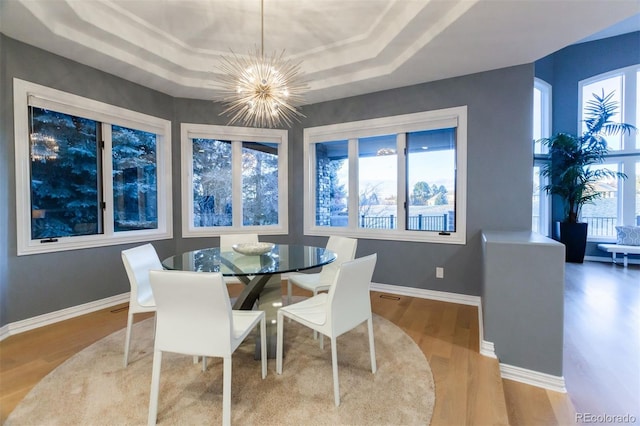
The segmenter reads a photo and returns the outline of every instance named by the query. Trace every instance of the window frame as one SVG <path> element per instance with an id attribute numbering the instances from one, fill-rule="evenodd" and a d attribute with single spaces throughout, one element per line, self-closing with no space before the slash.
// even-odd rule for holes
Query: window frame
<path id="1" fill-rule="evenodd" d="M 385 240 L 425 242 L 466 245 L 467 207 L 467 105 L 457 107 L 400 115 L 306 128 L 303 131 L 304 177 L 304 234 L 312 236 L 340 235 L 358 238 Z M 349 140 L 349 194 L 358 194 L 358 154 L 356 145 L 359 138 L 395 134 L 397 138 L 398 168 L 397 211 L 398 225 L 396 229 L 380 229 L 362 228 L 358 226 L 358 196 L 350 196 L 348 202 L 348 223 L 347 227 L 317 226 L 315 221 L 316 209 L 316 172 L 315 143 L 343 140 Z M 456 231 L 448 232 L 405 230 L 405 203 L 407 195 L 406 155 L 404 151 L 406 144 L 406 133 L 448 127 L 456 127 L 456 171 L 455 180 L 456 188 L 455 211 Z M 455 126 L 450 125 L 455 121 Z"/>
<path id="2" fill-rule="evenodd" d="M 626 225 L 636 225 L 637 218 L 635 210 L 637 206 L 628 200 L 635 200 L 636 194 L 636 171 L 635 164 L 640 161 L 640 148 L 637 144 L 638 133 L 629 134 L 623 134 L 621 142 L 621 150 L 610 150 L 603 164 L 608 164 L 610 169 L 616 168 L 627 174 L 627 179 L 619 181 L 617 197 L 617 222 L 615 226 Z M 622 85 L 621 102 L 619 106 L 620 121 L 632 124 L 636 127 L 640 126 L 637 122 L 638 114 L 637 108 L 640 101 L 638 97 L 640 81 L 640 63 L 613 70 L 578 81 L 578 129 L 582 129 L 583 111 L 583 86 L 618 76 L 622 77 Z M 615 234 L 611 236 L 588 236 L 588 242 L 615 242 L 617 238 Z"/>
<path id="3" fill-rule="evenodd" d="M 173 238 L 171 159 L 171 121 L 123 108 L 19 79 L 13 78 L 14 96 L 14 123 L 15 149 L 17 256 L 115 245 Z M 101 181 L 105 206 L 102 210 L 104 224 L 103 233 L 91 235 L 60 237 L 43 244 L 41 239 L 31 240 L 31 190 L 29 132 L 28 108 L 35 103 L 49 106 L 51 110 L 99 121 L 103 130 L 104 149 L 101 167 L 102 176 Z M 111 155 L 111 125 L 115 125 L 155 133 L 157 146 L 157 162 L 156 166 L 158 193 L 158 228 L 115 232 L 113 222 L 114 215 Z"/>
<path id="4" fill-rule="evenodd" d="M 552 121 L 552 85 L 543 80 L 538 78 L 534 78 L 534 84 L 533 88 L 539 90 L 541 94 L 540 117 L 540 134 L 541 138 L 547 138 L 551 137 Z M 544 186 L 548 184 L 549 178 L 547 177 L 539 176 L 540 186 L 538 193 L 539 201 L 538 213 L 539 221 L 539 226 L 538 233 L 547 236 L 551 236 L 551 196 L 544 191 Z M 536 166 L 542 170 L 550 161 L 548 153 L 548 148 L 544 145 L 541 146 L 541 152 L 535 153 L 535 139 L 532 145 L 533 153 L 533 161 L 532 174 Z M 533 226 L 533 216 L 532 218 L 532 228 Z"/>
<path id="5" fill-rule="evenodd" d="M 223 234 L 254 233 L 261 235 L 276 235 L 289 233 L 288 220 L 288 131 L 280 129 L 271 129 L 187 123 L 181 123 L 181 177 L 182 199 L 182 238 L 190 238 L 219 236 Z M 193 190 L 192 186 L 193 178 L 193 138 L 214 139 L 232 141 L 232 186 L 241 188 L 242 182 L 241 151 L 243 142 L 265 142 L 278 144 L 278 225 L 246 226 L 242 225 L 242 191 L 233 190 L 233 226 L 194 227 L 193 222 Z"/>

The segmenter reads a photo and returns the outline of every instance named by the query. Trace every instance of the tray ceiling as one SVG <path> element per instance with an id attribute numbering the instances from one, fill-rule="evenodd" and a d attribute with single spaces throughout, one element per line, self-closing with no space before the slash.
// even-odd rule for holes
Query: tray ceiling
<path id="1" fill-rule="evenodd" d="M 638 30 L 640 5 L 636 0 L 581 0 L 430 0 L 264 0 L 264 49 L 266 55 L 284 50 L 287 56 L 300 63 L 310 87 L 304 103 L 313 103 L 531 62 L 616 24 L 626 25 L 622 31 Z M 249 53 L 260 47 L 260 1 L 256 0 L 4 0 L 0 5 L 0 30 L 7 36 L 177 97 L 212 99 L 221 55 Z"/>

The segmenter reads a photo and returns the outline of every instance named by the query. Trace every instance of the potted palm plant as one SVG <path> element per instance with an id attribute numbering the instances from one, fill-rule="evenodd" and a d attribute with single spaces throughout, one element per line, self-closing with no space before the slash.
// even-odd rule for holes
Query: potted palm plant
<path id="1" fill-rule="evenodd" d="M 634 131 L 635 127 L 629 124 L 610 121 L 618 108 L 618 104 L 613 98 L 614 92 L 605 95 L 603 91 L 601 96 L 594 93 L 592 99 L 588 101 L 584 111 L 586 130 L 580 135 L 565 133 L 559 133 L 539 141 L 547 147 L 551 161 L 543 168 L 542 176 L 549 178 L 549 182 L 543 189 L 549 194 L 558 196 L 562 201 L 564 209 L 564 219 L 556 224 L 555 237 L 566 246 L 566 262 L 583 263 L 587 238 L 587 223 L 580 222 L 582 207 L 586 204 L 598 199 L 602 194 L 596 190 L 596 182 L 608 177 L 625 179 L 626 175 L 621 172 L 592 166 L 603 163 L 608 151 L 607 141 L 604 137 Z"/>

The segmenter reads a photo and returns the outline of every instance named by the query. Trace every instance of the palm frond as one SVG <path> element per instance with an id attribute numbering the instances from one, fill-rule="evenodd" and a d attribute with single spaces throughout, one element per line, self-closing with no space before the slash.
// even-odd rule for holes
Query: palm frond
<path id="1" fill-rule="evenodd" d="M 601 94 L 594 93 L 593 98 L 587 102 L 584 111 L 586 130 L 579 136 L 566 133 L 558 133 L 549 138 L 541 139 L 541 143 L 548 147 L 551 160 L 542 170 L 542 176 L 549 178 L 549 183 L 542 188 L 549 194 L 557 195 L 563 199 L 565 211 L 565 221 L 574 222 L 578 220 L 583 205 L 594 201 L 603 195 L 597 191 L 596 184 L 605 178 L 626 179 L 626 174 L 604 168 L 594 168 L 589 166 L 603 163 L 608 153 L 608 147 L 605 137 L 618 134 L 636 131 L 635 127 L 629 124 L 615 122 L 611 120 L 617 114 L 618 104 L 614 97 L 614 92 L 605 94 L 603 89 Z"/>

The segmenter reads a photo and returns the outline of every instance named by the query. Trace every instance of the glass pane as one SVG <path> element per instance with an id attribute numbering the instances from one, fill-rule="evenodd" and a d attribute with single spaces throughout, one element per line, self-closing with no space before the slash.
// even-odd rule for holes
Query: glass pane
<path id="1" fill-rule="evenodd" d="M 533 97 L 534 101 L 533 110 L 533 130 L 534 152 L 536 154 L 542 153 L 542 144 L 538 142 L 543 136 L 542 133 L 542 93 L 540 89 L 534 86 Z"/>
<path id="2" fill-rule="evenodd" d="M 333 226 L 346 227 L 348 223 L 348 140 L 316 143 L 315 145 L 316 163 L 316 226 Z"/>
<path id="3" fill-rule="evenodd" d="M 542 227 L 541 222 L 541 208 L 540 204 L 541 200 L 541 178 L 540 174 L 541 168 L 540 166 L 533 166 L 533 181 L 532 204 L 532 232 L 543 233 L 541 231 Z"/>
<path id="4" fill-rule="evenodd" d="M 98 143 L 98 123 L 92 120 L 35 107 L 29 107 L 30 117 L 31 201 L 32 214 L 31 229 L 31 239 L 38 239 L 97 234 L 102 232 L 102 220 L 100 212 L 100 199 Z"/>
<path id="5" fill-rule="evenodd" d="M 616 113 L 609 118 L 613 122 L 621 122 L 622 120 L 620 113 L 622 106 L 621 100 L 622 98 L 622 76 L 616 76 L 606 79 L 597 81 L 587 85 L 584 85 L 582 89 L 582 109 L 583 113 L 586 106 L 589 101 L 594 100 L 593 94 L 595 94 L 602 98 L 604 92 L 605 96 L 614 91 L 614 93 L 612 100 L 616 102 L 618 106 Z M 622 136 L 620 134 L 612 136 L 607 136 L 606 139 L 609 150 L 620 150 L 622 147 Z M 582 132 L 586 131 L 586 127 L 584 123 L 584 115 L 582 118 Z"/>
<path id="6" fill-rule="evenodd" d="M 274 143 L 252 142 L 242 142 L 242 183 L 243 205 L 243 226 L 274 225 L 278 224 L 278 144 Z"/>
<path id="7" fill-rule="evenodd" d="M 616 237 L 615 226 L 618 225 L 618 179 L 613 177 L 604 177 L 595 184 L 594 190 L 602 195 L 591 203 L 585 204 L 582 210 L 581 221 L 588 223 L 588 237 Z M 591 169 L 594 170 L 606 168 L 610 170 L 617 171 L 619 167 L 615 164 L 607 164 L 599 166 L 592 166 Z"/>
<path id="8" fill-rule="evenodd" d="M 358 139 L 358 174 L 359 196 L 359 227 L 364 228 L 389 229 L 396 229 L 397 225 L 397 168 L 396 135 L 387 135 Z"/>
<path id="9" fill-rule="evenodd" d="M 636 111 L 636 117 L 635 126 L 640 128 L 640 70 L 636 74 L 636 103 L 635 107 Z M 636 134 L 635 138 L 636 142 L 636 149 L 640 149 L 640 134 Z"/>
<path id="10" fill-rule="evenodd" d="M 455 128 L 407 133 L 407 180 L 408 184 L 407 205 L 407 230 L 438 231 L 442 232 L 455 231 L 455 173 L 456 169 Z"/>
<path id="11" fill-rule="evenodd" d="M 118 126 L 112 126 L 112 139 L 114 211 L 114 228 L 116 232 L 123 231 L 158 228 L 158 204 L 156 138 L 155 134 Z"/>
<path id="12" fill-rule="evenodd" d="M 212 139 L 192 139 L 193 147 L 193 175 L 192 179 L 193 195 L 193 207 L 194 227 L 232 226 L 232 189 L 231 142 Z"/>

